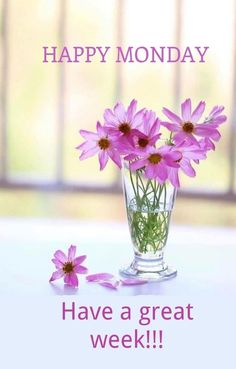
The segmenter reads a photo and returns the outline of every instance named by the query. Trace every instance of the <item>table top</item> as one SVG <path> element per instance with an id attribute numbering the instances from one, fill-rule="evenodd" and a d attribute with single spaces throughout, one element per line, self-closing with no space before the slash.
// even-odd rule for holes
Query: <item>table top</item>
<path id="1" fill-rule="evenodd" d="M 171 225 L 169 237 L 165 255 L 166 261 L 177 268 L 178 274 L 176 278 L 167 281 L 151 283 L 138 286 L 121 287 L 117 290 L 112 290 L 94 283 L 87 283 L 84 275 L 79 275 L 80 284 L 78 290 L 65 286 L 62 279 L 50 284 L 48 281 L 54 269 L 51 259 L 57 248 L 66 251 L 71 244 L 77 245 L 77 255 L 87 254 L 87 259 L 83 264 L 89 268 L 89 274 L 100 272 L 107 272 L 116 275 L 119 279 L 119 267 L 132 261 L 133 253 L 127 224 L 123 223 L 68 220 L 36 219 L 26 219 L 5 218 L 0 220 L 0 268 L 1 272 L 0 285 L 0 295 L 19 295 L 26 296 L 37 295 L 41 296 L 56 295 L 169 295 L 205 295 L 221 293 L 229 293 L 236 284 L 236 229 L 230 228 L 216 228 L 193 226 L 183 226 Z"/>

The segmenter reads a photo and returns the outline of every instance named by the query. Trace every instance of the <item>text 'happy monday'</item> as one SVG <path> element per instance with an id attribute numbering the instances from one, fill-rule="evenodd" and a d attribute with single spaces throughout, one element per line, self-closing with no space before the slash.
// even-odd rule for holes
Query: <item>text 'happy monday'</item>
<path id="1" fill-rule="evenodd" d="M 113 48 L 109 46 L 73 46 L 71 47 L 43 46 L 43 57 L 42 59 L 43 63 L 88 63 L 97 62 L 104 63 L 112 61 L 119 63 L 178 63 L 205 63 L 209 46 L 199 46 L 180 48 L 175 46 L 145 47 L 144 46 L 136 47 L 130 46 L 126 48 L 119 47 Z"/>

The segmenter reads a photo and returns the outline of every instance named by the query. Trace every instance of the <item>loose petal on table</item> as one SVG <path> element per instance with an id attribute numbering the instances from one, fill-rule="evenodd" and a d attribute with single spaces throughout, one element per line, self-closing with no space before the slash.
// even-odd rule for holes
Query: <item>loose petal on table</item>
<path id="1" fill-rule="evenodd" d="M 108 280 L 106 281 L 102 281 L 98 282 L 100 285 L 111 289 L 115 289 L 115 291 L 118 287 L 120 283 L 119 281 L 115 280 Z"/>
<path id="2" fill-rule="evenodd" d="M 96 282 L 109 280 L 115 277 L 113 276 L 115 275 L 113 275 L 109 273 L 98 273 L 94 274 L 86 276 L 86 280 L 89 282 Z"/>

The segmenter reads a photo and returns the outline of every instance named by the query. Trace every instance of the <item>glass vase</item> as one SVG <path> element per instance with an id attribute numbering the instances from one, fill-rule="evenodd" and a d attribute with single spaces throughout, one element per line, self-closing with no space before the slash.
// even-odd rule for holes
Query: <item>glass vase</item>
<path id="1" fill-rule="evenodd" d="M 176 269 L 167 265 L 164 259 L 164 252 L 167 242 L 171 215 L 176 196 L 176 189 L 169 183 L 160 184 L 155 180 L 151 180 L 144 177 L 142 169 L 135 171 L 130 171 L 128 162 L 123 161 L 122 175 L 124 196 L 130 233 L 134 251 L 134 259 L 131 264 L 127 267 L 120 269 L 120 274 L 125 277 L 136 278 L 159 281 L 175 277 L 177 273 Z"/>

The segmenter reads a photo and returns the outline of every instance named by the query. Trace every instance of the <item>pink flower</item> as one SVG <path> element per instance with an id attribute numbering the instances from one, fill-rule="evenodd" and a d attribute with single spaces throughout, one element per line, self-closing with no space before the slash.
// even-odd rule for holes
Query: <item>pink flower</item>
<path id="1" fill-rule="evenodd" d="M 86 259 L 86 255 L 75 257 L 76 251 L 76 246 L 71 245 L 68 251 L 68 256 L 66 256 L 64 252 L 60 250 L 57 250 L 54 254 L 54 259 L 52 259 L 52 261 L 55 265 L 57 270 L 53 273 L 49 281 L 50 282 L 51 282 L 60 278 L 64 277 L 64 282 L 74 287 L 78 287 L 78 281 L 77 274 L 83 274 L 87 273 L 87 268 L 81 265 L 84 260 Z"/>
<path id="2" fill-rule="evenodd" d="M 149 146 L 154 146 L 157 141 L 160 137 L 162 133 L 159 133 L 160 127 L 160 120 L 156 116 L 156 115 L 152 110 L 148 111 L 147 109 L 143 116 L 143 120 L 141 124 L 138 129 L 133 130 L 133 137 L 132 144 L 126 144 L 123 148 L 123 153 L 128 154 L 125 160 L 131 160 L 135 159 L 136 155 L 134 153 L 134 148 L 146 152 Z"/>
<path id="3" fill-rule="evenodd" d="M 137 101 L 133 99 L 127 109 L 124 108 L 123 104 L 118 102 L 114 107 L 113 112 L 110 108 L 105 110 L 104 115 L 105 125 L 109 133 L 117 138 L 121 139 L 130 140 L 133 134 L 132 129 L 139 127 L 143 120 L 143 116 L 145 109 L 140 110 L 136 114 L 137 106 Z"/>
<path id="4" fill-rule="evenodd" d="M 193 160 L 198 163 L 200 159 L 206 159 L 206 152 L 205 148 L 200 149 L 199 146 L 195 145 L 187 144 L 182 144 L 178 146 L 173 147 L 175 148 L 173 149 L 181 154 L 181 158 L 177 161 L 179 165 L 179 168 L 171 167 L 168 168 L 168 178 L 172 184 L 176 188 L 180 187 L 179 175 L 179 171 L 182 170 L 186 175 L 190 177 L 193 177 L 197 174 L 191 164 L 191 160 Z"/>
<path id="5" fill-rule="evenodd" d="M 161 185 L 165 182 L 168 177 L 168 168 L 170 167 L 179 168 L 179 164 L 177 162 L 181 157 L 181 153 L 173 150 L 171 150 L 171 146 L 166 145 L 159 148 L 152 147 L 148 147 L 147 152 L 139 152 L 140 158 L 134 162 L 130 163 L 130 169 L 134 171 L 143 168 L 145 172 L 145 176 L 150 179 L 156 179 Z"/>
<path id="6" fill-rule="evenodd" d="M 102 125 L 97 121 L 97 133 L 92 132 L 84 130 L 80 130 L 80 134 L 87 140 L 76 148 L 83 151 L 80 156 L 80 160 L 86 159 L 98 153 L 99 160 L 100 166 L 100 170 L 104 169 L 110 157 L 120 169 L 121 167 L 121 161 L 119 153 L 115 145 L 114 138 L 110 137 L 108 133 L 106 128 L 101 126 Z"/>
<path id="7" fill-rule="evenodd" d="M 198 142 L 195 136 L 203 137 L 207 137 L 215 141 L 219 140 L 221 136 L 217 129 L 219 123 L 214 125 L 214 119 L 218 119 L 217 121 L 219 122 L 219 118 L 217 118 L 222 110 L 222 108 L 216 107 L 212 110 L 211 114 L 212 120 L 203 122 L 202 124 L 197 123 L 201 117 L 205 109 L 205 102 L 201 101 L 197 106 L 193 112 L 191 106 L 191 99 L 186 99 L 181 105 L 181 117 L 172 112 L 166 108 L 163 108 L 163 113 L 168 117 L 171 122 L 162 122 L 162 125 L 174 133 L 173 138 L 176 144 L 181 143 L 185 141 L 198 145 Z"/>

